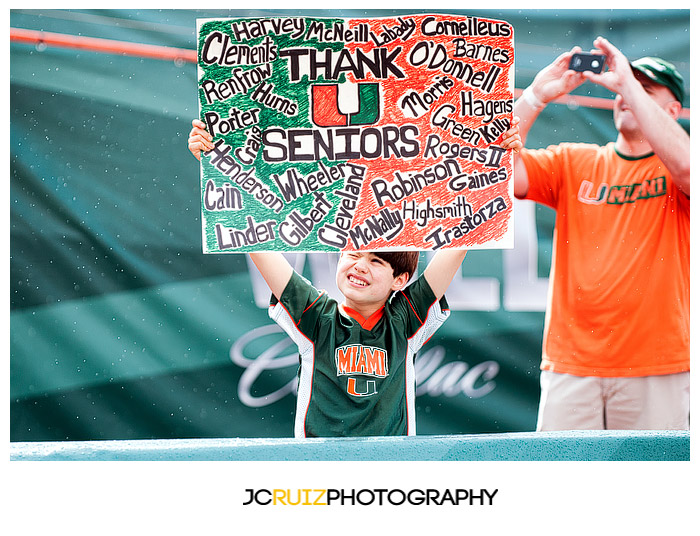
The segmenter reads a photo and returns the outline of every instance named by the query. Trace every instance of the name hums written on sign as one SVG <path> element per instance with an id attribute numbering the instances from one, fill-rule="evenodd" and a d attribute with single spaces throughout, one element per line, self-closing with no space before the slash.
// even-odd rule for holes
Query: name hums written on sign
<path id="1" fill-rule="evenodd" d="M 198 22 L 200 115 L 214 138 L 215 147 L 202 160 L 202 221 L 205 252 L 382 250 L 487 247 L 511 246 L 512 195 L 508 186 L 512 171 L 512 157 L 497 146 L 511 120 L 513 59 L 512 28 L 508 23 L 475 17 L 444 15 L 404 15 L 386 18 L 334 19 L 293 17 L 207 20 Z"/>

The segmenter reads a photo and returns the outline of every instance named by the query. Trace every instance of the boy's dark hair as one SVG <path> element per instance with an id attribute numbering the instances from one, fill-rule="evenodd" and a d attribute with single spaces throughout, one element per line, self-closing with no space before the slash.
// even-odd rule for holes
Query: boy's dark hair
<path id="1" fill-rule="evenodd" d="M 393 276 L 396 277 L 404 273 L 408 273 L 409 279 L 412 277 L 416 270 L 419 258 L 419 251 L 402 251 L 400 252 L 373 252 L 373 254 L 390 264 L 393 269 Z"/>

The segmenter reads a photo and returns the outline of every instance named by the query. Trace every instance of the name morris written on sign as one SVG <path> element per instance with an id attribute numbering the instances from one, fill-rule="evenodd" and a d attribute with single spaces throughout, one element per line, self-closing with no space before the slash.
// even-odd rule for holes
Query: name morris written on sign
<path id="1" fill-rule="evenodd" d="M 216 144 L 201 160 L 201 193 L 203 248 L 206 254 L 254 251 L 431 250 L 443 248 L 512 248 L 512 155 L 497 145 L 510 124 L 513 105 L 513 30 L 507 22 L 466 16 L 436 15 L 410 15 L 393 18 L 335 19 L 300 17 L 198 20 L 198 78 L 200 114 Z"/>

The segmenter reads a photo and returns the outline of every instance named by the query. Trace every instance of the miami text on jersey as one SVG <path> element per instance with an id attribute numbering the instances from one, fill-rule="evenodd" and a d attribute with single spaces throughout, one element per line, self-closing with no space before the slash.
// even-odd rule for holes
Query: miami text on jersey
<path id="1" fill-rule="evenodd" d="M 336 349 L 335 356 L 337 376 L 349 376 L 347 386 L 347 392 L 353 396 L 370 396 L 377 393 L 375 381 L 364 378 L 359 381 L 353 375 L 369 376 L 381 378 L 387 377 L 388 359 L 386 350 L 357 344 L 345 346 Z"/>
<path id="2" fill-rule="evenodd" d="M 586 180 L 582 180 L 578 194 L 578 200 L 583 203 L 590 204 L 618 204 L 633 203 L 640 200 L 666 195 L 667 191 L 666 184 L 666 179 L 663 175 L 652 179 L 646 179 L 640 183 L 635 183 L 628 185 L 617 185 L 611 186 L 605 183 L 601 184 L 595 193 L 593 193 L 594 186 L 593 182 Z"/>

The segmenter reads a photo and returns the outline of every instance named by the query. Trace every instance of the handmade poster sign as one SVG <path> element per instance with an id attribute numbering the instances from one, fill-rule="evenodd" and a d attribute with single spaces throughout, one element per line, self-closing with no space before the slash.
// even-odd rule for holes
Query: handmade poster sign
<path id="1" fill-rule="evenodd" d="M 424 14 L 365 19 L 292 17 L 198 20 L 198 87 L 201 118 L 214 138 L 215 148 L 202 157 L 201 184 L 203 248 L 205 253 L 229 253 L 268 250 L 304 252 L 354 250 L 435 250 L 443 248 L 512 248 L 512 155 L 497 146 L 511 122 L 513 103 L 513 27 L 506 22 L 478 17 Z"/>

